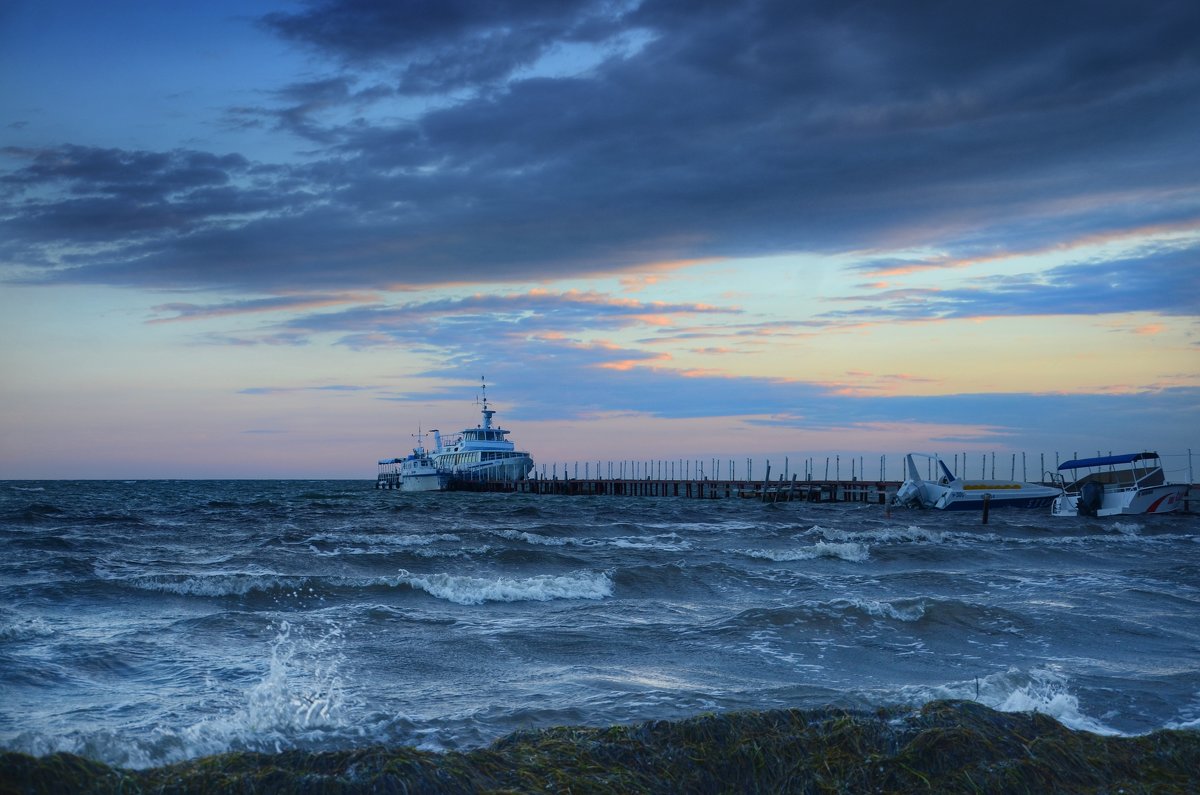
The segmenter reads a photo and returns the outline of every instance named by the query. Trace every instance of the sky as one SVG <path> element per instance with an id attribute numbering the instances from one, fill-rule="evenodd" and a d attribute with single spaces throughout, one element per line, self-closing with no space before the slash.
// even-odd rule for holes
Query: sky
<path id="1" fill-rule="evenodd" d="M 1190 2 L 856 2 L 649 0 L 345 0 L 208 2 L 5 0 L 0 14 L 0 478 L 374 478 L 377 459 L 405 454 L 420 431 L 475 426 L 481 377 L 499 422 L 539 465 L 616 460 L 762 461 L 860 461 L 865 475 L 898 478 L 906 451 L 966 459 L 969 477 L 994 453 L 999 477 L 1035 477 L 1042 460 L 1156 449 L 1182 480 L 1190 460 L 1200 475 L 1200 3 Z"/>

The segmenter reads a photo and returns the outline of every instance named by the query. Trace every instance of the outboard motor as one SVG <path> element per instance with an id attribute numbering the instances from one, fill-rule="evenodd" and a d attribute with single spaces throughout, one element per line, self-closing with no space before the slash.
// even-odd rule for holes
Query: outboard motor
<path id="1" fill-rule="evenodd" d="M 920 492 L 920 482 L 915 482 L 911 480 L 906 480 L 902 484 L 893 498 L 893 504 L 906 507 L 921 507 Z"/>
<path id="2" fill-rule="evenodd" d="M 1081 488 L 1080 495 L 1077 502 L 1077 515 L 1095 517 L 1102 504 L 1104 492 L 1103 484 L 1093 481 L 1084 484 Z"/>

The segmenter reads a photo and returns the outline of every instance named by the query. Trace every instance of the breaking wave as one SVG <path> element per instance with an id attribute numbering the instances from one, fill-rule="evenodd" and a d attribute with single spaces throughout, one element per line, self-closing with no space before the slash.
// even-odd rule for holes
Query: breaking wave
<path id="1" fill-rule="evenodd" d="M 537 575 L 526 578 L 497 577 L 493 578 L 441 573 L 417 576 L 401 569 L 399 580 L 414 588 L 422 590 L 435 597 L 463 605 L 476 605 L 488 602 L 548 601 L 559 599 L 602 599 L 613 594 L 613 581 L 607 573 L 582 572 L 560 575 Z"/>
<path id="2" fill-rule="evenodd" d="M 810 560 L 821 558 L 836 558 L 852 562 L 862 562 L 868 560 L 870 556 L 869 549 L 866 545 L 852 542 L 842 543 L 828 543 L 819 541 L 814 545 L 796 548 L 775 550 L 767 549 L 746 549 L 737 551 L 747 557 L 783 562 Z"/>

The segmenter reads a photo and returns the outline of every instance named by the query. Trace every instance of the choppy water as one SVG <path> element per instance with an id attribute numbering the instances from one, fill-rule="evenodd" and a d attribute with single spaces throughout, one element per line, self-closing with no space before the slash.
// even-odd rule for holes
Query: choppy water
<path id="1" fill-rule="evenodd" d="M 1119 519 L 1054 519 L 1041 512 L 995 511 L 985 528 L 976 515 L 884 510 L 881 506 L 635 498 L 376 492 L 370 482 L 0 482 L 0 747 L 40 754 L 63 749 L 114 764 L 141 767 L 227 750 L 341 749 L 382 742 L 436 749 L 475 747 L 516 729 L 677 718 L 715 710 L 920 703 L 935 698 L 971 698 L 1004 710 L 1041 709 L 1075 728 L 1120 734 L 1200 724 L 1200 518 L 1182 515 Z"/>

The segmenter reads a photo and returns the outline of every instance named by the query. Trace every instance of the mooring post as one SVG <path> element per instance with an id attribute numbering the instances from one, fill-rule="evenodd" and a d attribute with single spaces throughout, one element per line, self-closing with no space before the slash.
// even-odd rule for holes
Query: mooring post
<path id="1" fill-rule="evenodd" d="M 989 494 L 983 494 L 982 520 L 982 524 L 988 524 L 989 516 L 989 507 L 991 495 Z"/>

